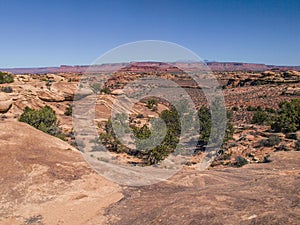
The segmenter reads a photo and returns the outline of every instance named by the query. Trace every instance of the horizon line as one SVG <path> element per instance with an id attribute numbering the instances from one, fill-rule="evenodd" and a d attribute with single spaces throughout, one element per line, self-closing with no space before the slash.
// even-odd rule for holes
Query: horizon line
<path id="1" fill-rule="evenodd" d="M 71 67 L 82 67 L 95 66 L 99 66 L 111 64 L 127 64 L 137 62 L 143 62 L 162 63 L 159 61 L 155 61 L 148 60 L 144 61 L 140 61 L 120 62 L 110 62 L 99 64 L 90 65 L 88 64 L 72 64 L 74 65 L 68 64 L 53 65 L 47 66 L 37 66 L 21 67 L 23 66 L 17 67 L 0 67 L 0 70 L 11 69 L 27 69 L 52 68 Z M 211 63 L 234 63 L 249 64 L 253 64 L 269 66 L 284 67 L 300 67 L 300 63 L 299 65 L 289 65 L 283 64 L 279 65 L 275 64 L 270 64 L 254 62 L 236 61 L 224 61 L 208 60 L 205 60 L 201 61 L 183 61 L 163 62 L 166 63 L 206 63 L 204 64 Z"/>

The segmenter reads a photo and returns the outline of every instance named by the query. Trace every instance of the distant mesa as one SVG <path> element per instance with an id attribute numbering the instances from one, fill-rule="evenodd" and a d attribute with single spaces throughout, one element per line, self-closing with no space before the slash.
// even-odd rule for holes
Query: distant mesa
<path id="1" fill-rule="evenodd" d="M 179 72 L 177 68 L 200 68 L 196 66 L 204 63 L 202 62 L 173 62 L 169 63 L 155 62 L 134 62 L 130 63 L 109 63 L 98 65 L 78 65 L 74 66 L 62 65 L 59 67 L 52 67 L 30 68 L 6 68 L 0 69 L 0 71 L 4 71 L 9 72 L 16 74 L 35 74 L 58 73 L 75 73 L 80 74 L 88 72 L 114 72 L 120 70 L 122 67 L 122 70 L 127 70 L 136 72 L 140 72 L 140 70 L 151 70 L 155 69 L 160 71 L 164 70 L 167 72 Z M 225 62 L 203 61 L 211 70 L 220 72 L 225 71 L 247 71 L 251 72 L 276 71 L 287 71 L 289 70 L 300 71 L 300 66 L 279 66 L 262 64 L 254 63 L 230 62 Z"/>
<path id="2" fill-rule="evenodd" d="M 133 72 L 137 73 L 156 72 L 160 72 L 179 73 L 184 73 L 184 71 L 180 69 L 176 66 L 171 63 L 157 62 L 133 62 L 120 69 L 119 72 Z"/>

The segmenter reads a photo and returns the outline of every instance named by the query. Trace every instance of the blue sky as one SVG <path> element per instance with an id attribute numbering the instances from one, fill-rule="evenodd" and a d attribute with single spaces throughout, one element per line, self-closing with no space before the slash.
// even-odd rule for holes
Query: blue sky
<path id="1" fill-rule="evenodd" d="M 144 40 L 160 40 L 173 42 L 188 48 L 195 52 L 203 59 L 219 61 L 227 61 L 250 62 L 283 65 L 300 65 L 300 0 L 250 0 L 223 0 L 205 1 L 199 0 L 175 1 L 153 1 L 134 0 L 130 1 L 56 0 L 47 1 L 37 0 L 18 1 L 12 0 L 0 0 L 0 68 L 15 67 L 30 67 L 57 66 L 62 64 L 73 65 L 89 64 L 98 57 L 107 51 L 120 45 L 129 42 Z"/>

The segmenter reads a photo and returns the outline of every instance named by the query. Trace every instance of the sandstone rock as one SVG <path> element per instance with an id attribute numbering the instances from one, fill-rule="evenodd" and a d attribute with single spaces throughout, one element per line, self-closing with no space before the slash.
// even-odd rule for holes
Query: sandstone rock
<path id="1" fill-rule="evenodd" d="M 40 99 L 47 102 L 61 102 L 65 100 L 64 96 L 61 95 L 47 90 L 42 90 L 44 91 L 39 91 L 37 94 Z"/>
<path id="2" fill-rule="evenodd" d="M 300 77 L 300 72 L 298 71 L 290 70 L 285 72 L 284 73 L 284 77 L 295 77 L 293 76 L 297 77 Z"/>
<path id="3" fill-rule="evenodd" d="M 124 91 L 121 89 L 118 89 L 114 90 L 110 93 L 113 95 L 120 95 L 124 94 Z"/>
<path id="4" fill-rule="evenodd" d="M 245 138 L 250 141 L 254 141 L 255 140 L 255 136 L 253 135 L 249 135 L 251 134 L 247 135 L 246 136 Z"/>
<path id="5" fill-rule="evenodd" d="M 0 112 L 3 113 L 7 112 L 11 107 L 12 105 L 12 100 L 9 95 L 4 93 L 0 93 Z"/>
<path id="6" fill-rule="evenodd" d="M 283 91 L 283 94 L 288 95 L 295 95 L 300 96 L 300 88 L 296 87 L 295 88 L 291 87 L 287 87 L 289 88 L 285 88 L 287 89 Z"/>
<path id="7" fill-rule="evenodd" d="M 259 158 L 255 156 L 254 155 L 253 159 L 255 162 L 259 162 Z"/>
<path id="8" fill-rule="evenodd" d="M 270 76 L 275 76 L 275 72 L 271 71 L 265 71 L 262 73 L 263 77 Z"/>
<path id="9" fill-rule="evenodd" d="M 64 97 L 64 100 L 67 101 L 72 101 L 74 99 L 74 95 L 76 91 L 77 87 L 77 85 L 73 83 L 61 82 L 57 82 L 52 84 L 51 89 L 52 91 L 59 94 Z"/>

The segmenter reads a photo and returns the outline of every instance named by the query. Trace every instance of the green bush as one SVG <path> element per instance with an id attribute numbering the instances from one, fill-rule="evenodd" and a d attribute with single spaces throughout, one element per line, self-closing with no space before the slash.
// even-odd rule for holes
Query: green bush
<path id="1" fill-rule="evenodd" d="M 72 107 L 73 109 L 72 105 L 68 105 L 64 113 L 64 115 L 69 116 L 73 115 L 72 114 Z"/>
<path id="2" fill-rule="evenodd" d="M 266 109 L 265 107 L 265 111 L 269 113 L 275 113 L 277 111 L 275 109 L 267 107 Z"/>
<path id="3" fill-rule="evenodd" d="M 199 142 L 204 145 L 209 141 L 209 138 L 211 130 L 211 116 L 210 111 L 207 107 L 203 106 L 199 109 L 198 113 L 200 128 L 200 135 Z"/>
<path id="4" fill-rule="evenodd" d="M 140 113 L 135 117 L 138 118 L 144 118 L 144 115 Z"/>
<path id="5" fill-rule="evenodd" d="M 46 86 L 50 91 L 50 88 L 52 85 L 54 81 L 52 80 L 47 80 L 45 86 L 46 84 Z"/>
<path id="6" fill-rule="evenodd" d="M 165 110 L 161 112 L 160 117 L 162 119 L 165 121 L 167 128 L 167 133 L 165 138 L 163 142 L 168 148 L 175 149 L 179 141 L 179 137 L 181 132 L 180 119 L 179 115 L 175 108 L 174 108 L 170 110 Z"/>
<path id="7" fill-rule="evenodd" d="M 300 129 L 300 99 L 292 99 L 290 102 L 286 101 L 281 102 L 279 105 L 279 109 L 277 113 L 277 116 L 274 123 L 273 123 L 271 127 L 277 132 L 284 132 L 282 133 L 294 132 Z"/>
<path id="8" fill-rule="evenodd" d="M 256 106 L 258 107 L 252 106 L 248 106 L 247 109 L 247 111 L 262 111 L 262 110 L 261 106 Z"/>
<path id="9" fill-rule="evenodd" d="M 133 155 L 142 159 L 145 165 L 150 165 L 155 164 L 166 158 L 171 153 L 175 150 L 179 142 L 179 139 L 182 129 L 180 121 L 180 116 L 187 116 L 183 113 L 179 114 L 173 106 L 170 110 L 165 110 L 160 113 L 160 119 L 164 120 L 167 129 L 166 134 L 160 145 L 152 148 L 152 144 L 155 143 L 157 138 L 163 135 L 159 125 L 151 122 L 151 129 L 146 125 L 140 128 L 138 127 L 130 127 L 133 131 L 133 138 L 135 139 L 135 143 L 138 150 L 131 150 L 120 143 L 113 131 L 112 123 L 109 119 L 105 127 L 105 133 L 100 135 L 100 139 L 105 146 L 111 151 L 120 152 L 125 152 L 128 154 Z M 212 125 L 210 110 L 203 106 L 199 111 L 198 116 L 200 124 L 200 137 L 199 142 L 206 144 L 208 141 Z M 233 127 L 230 122 L 231 118 L 231 113 L 227 113 L 228 121 L 224 141 L 228 140 L 232 135 L 233 131 Z M 213 141 L 217 141 L 221 138 L 221 134 L 217 129 L 214 133 Z M 120 125 L 120 129 L 124 128 L 124 124 L 121 122 L 118 126 Z M 214 108 L 219 103 L 214 103 Z M 216 110 L 216 113 L 221 113 L 220 111 Z M 192 126 L 195 121 L 191 121 Z M 217 121 L 218 125 L 221 121 Z"/>
<path id="10" fill-rule="evenodd" d="M 237 156 L 236 158 L 235 156 L 235 163 L 234 161 L 233 166 L 237 167 L 241 167 L 247 164 L 248 164 L 247 158 L 246 160 L 245 158 L 241 156 Z"/>
<path id="11" fill-rule="evenodd" d="M 239 110 L 238 106 L 233 106 L 232 109 L 232 111 L 238 111 Z"/>
<path id="12" fill-rule="evenodd" d="M 105 87 L 101 89 L 100 92 L 100 93 L 109 94 L 111 93 L 110 89 L 107 87 Z"/>
<path id="13" fill-rule="evenodd" d="M 12 87 L 8 86 L 9 87 L 1 87 L 1 92 L 10 93 L 14 92 L 13 91 Z"/>
<path id="14" fill-rule="evenodd" d="M 90 85 L 90 87 L 95 94 L 97 94 L 101 92 L 102 88 L 101 84 L 95 83 L 94 83 Z"/>
<path id="15" fill-rule="evenodd" d="M 157 106 L 158 102 L 156 99 L 151 99 L 147 101 L 147 105 L 146 105 L 149 109 L 153 109 L 154 106 Z"/>
<path id="16" fill-rule="evenodd" d="M 106 148 L 110 151 L 119 153 L 124 152 L 126 152 L 130 154 L 132 153 L 133 155 L 137 153 L 130 152 L 128 148 L 121 143 L 114 132 L 113 127 L 113 125 L 111 119 L 110 119 L 106 122 L 105 127 L 105 133 L 100 133 L 99 138 L 99 139 Z M 121 124 L 116 124 L 114 125 L 122 127 L 125 125 Z M 120 115 L 116 117 L 122 117 L 122 115 Z M 118 120 L 118 118 L 115 119 Z M 118 127 L 117 129 L 119 129 Z"/>
<path id="17" fill-rule="evenodd" d="M 144 159 L 144 164 L 149 165 L 156 164 L 167 157 L 170 153 L 174 151 L 179 141 L 179 136 L 181 131 L 179 119 L 179 115 L 175 109 L 165 110 L 161 112 L 160 117 L 166 123 L 167 131 L 166 135 L 164 139 L 160 145 L 153 148 L 152 144 L 156 142 L 156 139 L 162 135 L 159 128 L 159 124 L 152 124 L 153 132 L 154 132 L 151 137 L 151 132 L 149 128 L 145 125 L 140 128 L 133 128 L 133 132 L 136 139 L 136 144 L 138 149 L 142 150 L 140 153 L 140 157 Z"/>
<path id="18" fill-rule="evenodd" d="M 13 75 L 11 74 L 6 73 L 2 72 L 0 72 L 0 84 L 9 83 L 13 83 L 14 81 Z"/>
<path id="19" fill-rule="evenodd" d="M 146 164 L 149 165 L 157 164 L 159 162 L 163 160 L 167 157 L 169 153 L 168 152 L 167 146 L 163 145 L 161 145 L 156 147 L 150 151 L 148 153 L 146 156 Z"/>
<path id="20" fill-rule="evenodd" d="M 272 147 L 279 144 L 281 141 L 281 140 L 278 136 L 274 135 L 270 136 L 268 139 L 264 139 L 260 140 L 260 146 L 271 147 Z"/>
<path id="21" fill-rule="evenodd" d="M 255 111 L 252 118 L 251 123 L 253 124 L 257 124 L 261 125 L 268 124 L 269 122 L 269 114 L 263 111 Z"/>
<path id="22" fill-rule="evenodd" d="M 289 149 L 288 148 L 285 144 L 281 144 L 281 145 L 277 147 L 275 151 L 288 151 Z"/>
<path id="23" fill-rule="evenodd" d="M 284 101 L 280 103 L 279 104 L 279 108 L 277 111 L 271 108 L 266 108 L 264 111 L 257 107 L 250 107 L 246 108 L 250 111 L 254 111 L 253 117 L 252 118 L 251 123 L 268 125 L 271 125 L 271 128 L 276 132 L 280 132 L 287 133 L 294 132 L 300 129 L 300 99 L 293 99 L 290 101 Z"/>
<path id="24" fill-rule="evenodd" d="M 150 129 L 145 125 L 142 126 L 144 127 L 139 128 L 135 127 L 133 130 L 133 132 L 136 138 L 137 137 L 139 139 L 146 139 L 150 137 L 151 133 Z"/>
<path id="25" fill-rule="evenodd" d="M 44 108 L 37 110 L 27 107 L 25 107 L 24 111 L 21 115 L 19 119 L 20 122 L 23 122 L 28 124 L 44 132 L 57 137 L 61 139 L 64 139 L 64 135 L 62 134 L 61 130 L 58 125 L 58 122 L 56 117 L 55 112 L 51 107 L 47 106 L 44 107 Z"/>
<path id="26" fill-rule="evenodd" d="M 212 130 L 212 125 L 211 114 L 210 109 L 204 106 L 201 107 L 198 112 L 198 115 L 200 127 L 200 132 L 199 143 L 200 147 L 206 145 L 210 139 L 215 143 L 223 144 L 232 138 L 232 137 L 234 130 L 232 123 L 231 124 L 232 118 L 232 112 L 230 111 L 225 111 L 226 115 L 227 121 L 221 121 L 221 120 L 224 116 L 225 115 L 221 115 L 224 113 L 217 101 L 212 103 L 212 107 L 215 107 L 215 113 L 220 115 L 215 115 L 216 122 L 215 130 Z M 226 126 L 225 135 L 223 138 L 222 134 L 218 128 L 220 126 L 225 126 L 225 122 L 226 122 Z M 213 135 L 211 138 L 211 131 Z"/>

